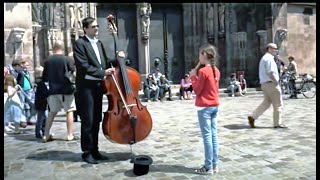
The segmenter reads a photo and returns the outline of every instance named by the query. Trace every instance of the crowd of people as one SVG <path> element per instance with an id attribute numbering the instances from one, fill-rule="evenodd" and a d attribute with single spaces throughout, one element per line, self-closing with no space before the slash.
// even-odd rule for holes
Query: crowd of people
<path id="1" fill-rule="evenodd" d="M 66 116 L 66 124 L 67 128 L 66 141 L 81 140 L 82 159 L 89 164 L 97 164 L 101 161 L 109 159 L 99 152 L 98 137 L 102 115 L 103 81 L 115 73 L 115 67 L 106 62 L 116 62 L 107 58 L 102 42 L 97 39 L 98 27 L 97 21 L 91 17 L 86 17 L 82 22 L 85 35 L 75 41 L 72 58 L 68 58 L 64 53 L 63 42 L 57 40 L 53 46 L 53 52 L 43 66 L 35 67 L 35 84 L 32 84 L 28 70 L 29 60 L 23 57 L 15 59 L 11 65 L 4 68 L 4 127 L 5 133 L 20 133 L 20 129 L 32 124 L 31 119 L 34 114 L 30 111 L 34 108 L 37 112 L 36 119 L 35 138 L 41 138 L 44 143 L 54 140 L 51 131 L 52 124 L 58 112 L 64 109 Z M 201 134 L 203 139 L 205 159 L 204 165 L 194 171 L 195 173 L 204 174 L 218 173 L 219 155 L 218 125 L 217 116 L 220 108 L 219 94 L 220 70 L 215 66 L 219 56 L 216 47 L 210 44 L 205 44 L 199 48 L 198 66 L 182 77 L 179 90 L 180 100 L 192 100 L 196 94 L 195 102 Z M 263 102 L 248 117 L 248 121 L 251 128 L 255 128 L 255 122 L 272 103 L 274 109 L 273 120 L 274 128 L 286 128 L 281 117 L 283 105 L 279 83 L 279 70 L 274 57 L 277 51 L 277 46 L 271 42 L 266 49 L 266 54 L 261 58 L 259 66 L 259 78 L 264 96 Z M 153 73 L 149 74 L 143 83 L 143 91 L 148 102 L 155 101 L 173 101 L 171 83 L 157 66 Z M 235 96 L 236 90 L 241 97 L 246 93 L 247 84 L 243 74 L 237 75 L 233 72 L 230 77 L 230 84 L 228 88 L 231 92 L 231 96 Z M 81 121 L 81 138 L 75 135 L 73 131 L 74 115 L 75 110 Z M 294 57 L 289 57 L 290 63 L 286 71 L 296 71 L 296 65 L 293 61 Z M 66 75 L 76 71 L 75 82 L 70 82 Z M 117 58 L 124 58 L 125 54 L 122 50 L 117 53 Z M 91 51 L 86 48 L 90 47 Z"/>

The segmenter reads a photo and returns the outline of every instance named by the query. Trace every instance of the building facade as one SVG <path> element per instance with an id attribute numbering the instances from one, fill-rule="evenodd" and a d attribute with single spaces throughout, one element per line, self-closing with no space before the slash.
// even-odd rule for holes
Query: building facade
<path id="1" fill-rule="evenodd" d="M 265 50 L 265 45 L 270 42 L 278 44 L 280 56 L 284 62 L 288 64 L 287 56 L 294 56 L 296 60 L 300 73 L 309 73 L 315 75 L 316 71 L 316 3 L 174 3 L 170 4 L 142 3 L 123 3 L 119 4 L 105 3 L 5 3 L 4 11 L 5 53 L 5 64 L 11 63 L 14 58 L 21 55 L 30 57 L 32 61 L 31 73 L 35 67 L 44 63 L 51 51 L 53 42 L 58 39 L 64 40 L 65 44 L 66 54 L 72 51 L 73 41 L 83 34 L 81 19 L 87 16 L 95 17 L 100 25 L 98 38 L 104 43 L 109 58 L 115 58 L 115 50 L 119 48 L 124 50 L 130 62 L 130 66 L 134 68 L 141 74 L 142 78 L 153 71 L 155 63 L 159 62 L 159 68 L 167 77 L 175 83 L 179 83 L 184 74 L 189 72 L 196 65 L 199 47 L 206 42 L 217 46 L 220 58 L 217 64 L 222 74 L 221 87 L 227 86 L 229 75 L 234 72 L 243 72 L 250 88 L 259 86 L 258 81 L 258 63 Z M 106 18 L 111 13 L 115 17 L 114 22 L 118 29 L 119 47 L 114 47 L 113 38 L 108 29 L 108 22 Z"/>

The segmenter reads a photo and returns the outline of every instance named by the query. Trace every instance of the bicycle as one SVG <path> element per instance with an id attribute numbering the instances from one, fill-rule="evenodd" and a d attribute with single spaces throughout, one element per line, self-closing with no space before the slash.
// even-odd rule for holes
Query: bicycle
<path id="1" fill-rule="evenodd" d="M 311 75 L 307 74 L 303 74 L 299 76 L 298 79 L 302 79 L 302 81 L 299 86 L 296 86 L 296 93 L 299 94 L 303 94 L 304 97 L 309 98 L 313 98 L 316 94 L 316 83 L 313 79 Z M 282 93 L 282 98 L 285 100 L 290 98 L 290 96 L 294 94 L 293 92 L 293 88 L 291 84 L 289 82 L 292 73 L 288 72 L 286 72 L 281 76 L 280 81 L 279 81 Z"/>

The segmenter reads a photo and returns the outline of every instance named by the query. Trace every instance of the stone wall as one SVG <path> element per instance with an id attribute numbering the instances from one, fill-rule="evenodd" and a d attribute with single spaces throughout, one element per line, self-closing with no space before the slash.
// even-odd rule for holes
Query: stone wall
<path id="1" fill-rule="evenodd" d="M 5 57 L 4 64 L 11 64 L 11 63 L 15 56 L 28 56 L 32 60 L 33 56 L 33 42 L 32 31 L 31 8 L 31 3 L 4 3 L 4 45 Z M 33 61 L 30 61 L 30 71 L 33 71 Z M 20 37 L 22 42 L 18 42 Z"/>
<path id="2" fill-rule="evenodd" d="M 316 6 L 303 5 L 291 4 L 289 3 L 287 9 L 288 13 L 287 16 L 288 34 L 288 38 L 287 36 L 288 41 L 287 48 L 288 56 L 294 56 L 298 67 L 298 73 L 300 74 L 304 73 L 308 73 L 316 75 Z M 304 15 L 305 8 L 312 8 L 312 15 Z M 287 57 L 284 63 L 288 64 Z"/>

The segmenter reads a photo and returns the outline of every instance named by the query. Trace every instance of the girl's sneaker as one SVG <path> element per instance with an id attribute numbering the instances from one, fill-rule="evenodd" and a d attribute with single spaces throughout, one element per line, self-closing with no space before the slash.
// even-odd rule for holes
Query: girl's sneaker
<path id="1" fill-rule="evenodd" d="M 199 174 L 208 175 L 213 175 L 214 172 L 213 169 L 207 169 L 205 168 L 207 167 L 203 166 L 200 168 L 195 170 L 195 173 Z"/>

